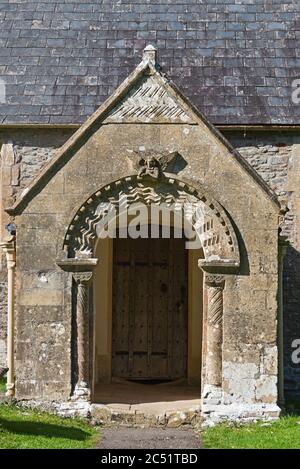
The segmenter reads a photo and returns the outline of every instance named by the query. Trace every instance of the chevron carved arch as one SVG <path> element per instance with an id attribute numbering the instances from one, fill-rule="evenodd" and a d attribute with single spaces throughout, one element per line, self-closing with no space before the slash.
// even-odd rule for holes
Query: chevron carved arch
<path id="1" fill-rule="evenodd" d="M 95 243 L 98 237 L 97 228 L 113 207 L 117 210 L 126 209 L 133 204 L 151 205 L 168 207 L 175 206 L 177 210 L 184 209 L 188 206 L 191 216 L 190 221 L 200 240 L 204 251 L 205 260 L 218 262 L 238 266 L 240 261 L 239 249 L 236 235 L 230 220 L 222 206 L 202 192 L 186 183 L 175 178 L 165 176 L 160 182 L 152 183 L 147 180 L 142 181 L 136 176 L 126 177 L 108 185 L 91 195 L 79 209 L 71 222 L 65 235 L 63 249 L 67 258 L 89 258 L 93 257 Z"/>

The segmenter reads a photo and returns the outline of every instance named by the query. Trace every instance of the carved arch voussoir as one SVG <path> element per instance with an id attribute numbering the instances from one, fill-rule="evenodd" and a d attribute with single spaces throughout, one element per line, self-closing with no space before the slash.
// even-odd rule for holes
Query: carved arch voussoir
<path id="1" fill-rule="evenodd" d="M 102 219 L 109 211 L 111 207 L 118 208 L 121 201 L 127 207 L 135 203 L 141 203 L 146 205 L 169 206 L 174 204 L 178 207 L 182 207 L 187 203 L 191 206 L 200 205 L 204 215 L 200 224 L 193 218 L 193 225 L 200 239 L 204 252 L 206 260 L 234 262 L 238 265 L 240 260 L 238 243 L 233 227 L 223 207 L 205 193 L 176 178 L 165 176 L 161 182 L 152 184 L 147 181 L 140 181 L 137 176 L 129 176 L 108 185 L 91 195 L 75 214 L 65 236 L 63 249 L 67 252 L 68 258 L 93 257 L 94 247 L 97 237 L 97 228 Z"/>

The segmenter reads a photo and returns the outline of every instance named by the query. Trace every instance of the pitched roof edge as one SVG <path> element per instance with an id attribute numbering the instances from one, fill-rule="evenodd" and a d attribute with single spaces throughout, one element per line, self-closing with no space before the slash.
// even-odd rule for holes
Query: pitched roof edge
<path id="1" fill-rule="evenodd" d="M 198 123 L 204 123 L 215 136 L 229 151 L 235 158 L 240 165 L 247 171 L 260 187 L 268 196 L 276 206 L 278 210 L 282 208 L 280 201 L 277 196 L 268 185 L 264 180 L 250 164 L 231 144 L 226 138 L 207 118 L 182 92 L 173 81 L 164 74 L 158 73 L 159 78 L 161 79 L 179 96 L 182 103 L 186 105 L 188 109 L 192 111 Z"/>
<path id="2" fill-rule="evenodd" d="M 281 205 L 276 195 L 262 178 L 252 167 L 248 162 L 230 143 L 222 134 L 206 117 L 197 107 L 193 105 L 172 80 L 165 74 L 161 73 L 156 63 L 156 50 L 147 50 L 147 47 L 144 52 L 143 60 L 134 70 L 119 86 L 115 91 L 80 127 L 67 141 L 58 151 L 54 158 L 52 159 L 22 192 L 12 206 L 5 209 L 6 212 L 11 215 L 19 215 L 43 184 L 47 184 L 49 175 L 53 174 L 53 172 L 62 168 L 76 151 L 78 142 L 84 137 L 87 131 L 86 139 L 90 135 L 90 131 L 93 125 L 97 124 L 100 118 L 104 119 L 106 115 L 119 99 L 121 99 L 131 87 L 134 82 L 138 80 L 145 70 L 150 69 L 152 73 L 158 77 L 164 87 L 169 87 L 175 94 L 174 98 L 181 101 L 181 105 L 186 108 L 187 113 L 191 111 L 196 119 L 197 123 L 204 123 L 215 136 L 235 158 L 240 165 L 247 171 L 265 193 L 272 201 L 275 205 L 277 209 L 281 209 Z"/>
<path id="3" fill-rule="evenodd" d="M 58 169 L 64 166 L 68 160 L 76 150 L 76 145 L 84 136 L 86 132 L 91 129 L 93 125 L 97 124 L 98 120 L 106 114 L 114 106 L 116 101 L 123 97 L 132 85 L 151 65 L 148 60 L 143 60 L 128 77 L 124 80 L 110 97 L 88 118 L 57 152 L 53 159 L 49 161 L 42 170 L 22 192 L 12 206 L 5 209 L 6 212 L 11 215 L 16 215 L 22 212 L 31 199 L 35 194 L 38 188 L 43 184 L 47 183 L 49 173 Z"/>

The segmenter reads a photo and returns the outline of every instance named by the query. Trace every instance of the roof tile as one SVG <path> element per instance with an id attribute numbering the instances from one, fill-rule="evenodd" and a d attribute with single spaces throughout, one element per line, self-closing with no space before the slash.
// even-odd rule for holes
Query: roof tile
<path id="1" fill-rule="evenodd" d="M 128 75 L 141 59 L 143 49 L 149 41 L 158 48 L 159 59 L 168 74 L 191 100 L 216 124 L 253 124 L 263 123 L 300 124 L 300 105 L 291 102 L 293 80 L 300 77 L 300 50 L 298 42 L 300 35 L 300 4 L 292 0 L 202 0 L 153 0 L 149 3 L 142 0 L 104 0 L 100 2 L 63 0 L 54 2 L 17 0 L 12 2 L 3 0 L 0 5 L 0 77 L 6 84 L 7 103 L 0 105 L 0 123 L 82 123 Z"/>

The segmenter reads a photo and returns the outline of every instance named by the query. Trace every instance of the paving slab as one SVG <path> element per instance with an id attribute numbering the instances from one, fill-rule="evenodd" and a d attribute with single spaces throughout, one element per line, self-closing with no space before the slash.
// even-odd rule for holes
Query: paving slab
<path id="1" fill-rule="evenodd" d="M 104 427 L 101 432 L 101 439 L 97 447 L 100 449 L 196 449 L 201 447 L 199 437 L 193 429 L 189 427 L 185 428 L 136 428 L 124 427 L 106 428 Z"/>

